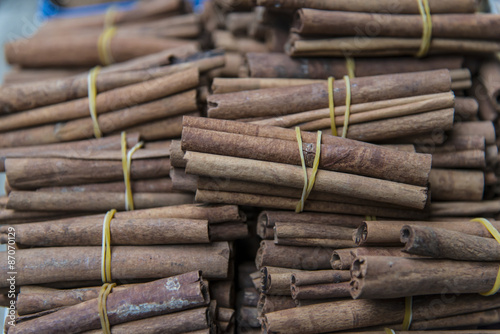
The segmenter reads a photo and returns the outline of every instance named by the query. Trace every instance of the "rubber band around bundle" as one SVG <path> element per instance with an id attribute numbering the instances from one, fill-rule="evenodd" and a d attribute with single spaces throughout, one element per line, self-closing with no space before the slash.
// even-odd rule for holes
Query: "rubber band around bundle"
<path id="1" fill-rule="evenodd" d="M 425 57 L 428 53 L 430 48 L 432 36 L 432 18 L 429 4 L 427 0 L 417 0 L 420 14 L 422 18 L 423 26 L 423 30 L 421 44 L 419 50 L 416 55 L 417 58 Z"/>
<path id="2" fill-rule="evenodd" d="M 344 76 L 344 79 L 346 87 L 346 105 L 345 103 L 346 108 L 344 116 L 344 123 L 343 127 L 342 138 L 346 138 L 349 124 L 350 113 L 351 99 L 352 99 L 351 92 L 351 85 L 349 76 Z"/>
<path id="3" fill-rule="evenodd" d="M 405 297 L 405 313 L 403 322 L 402 327 L 403 331 L 408 331 L 410 327 L 412 322 L 413 312 L 412 306 L 413 302 L 413 297 L 409 296 L 410 297 Z"/>
<path id="4" fill-rule="evenodd" d="M 98 298 L 98 311 L 102 330 L 103 334 L 111 334 L 109 319 L 107 313 L 107 298 L 112 289 L 117 285 L 114 283 L 106 283 L 102 285 Z"/>
<path id="5" fill-rule="evenodd" d="M 471 220 L 471 222 L 478 222 L 482 224 L 494 238 L 496 241 L 500 243 L 500 232 L 492 225 L 490 221 L 484 218 L 476 218 Z M 500 269 L 499 269 L 493 288 L 487 292 L 483 293 L 479 293 L 484 296 L 488 296 L 495 295 L 500 289 Z"/>
<path id="6" fill-rule="evenodd" d="M 117 15 L 116 7 L 113 5 L 107 9 L 107 10 L 104 17 L 104 29 L 106 29 L 113 26 L 115 23 Z"/>
<path id="7" fill-rule="evenodd" d="M 387 334 L 396 334 L 396 332 L 392 329 L 388 328 L 384 328 L 384 329 L 386 333 Z"/>
<path id="8" fill-rule="evenodd" d="M 97 94 L 96 85 L 96 80 L 97 76 L 100 71 L 100 66 L 96 66 L 90 70 L 87 78 L 88 90 L 88 96 L 89 110 L 93 125 L 94 136 L 97 138 L 102 138 L 102 133 L 99 126 L 96 108 L 96 98 Z"/>
<path id="9" fill-rule="evenodd" d="M 355 78 L 355 62 L 354 58 L 350 57 L 346 57 L 346 66 L 348 75 L 351 79 L 354 78 Z"/>
<path id="10" fill-rule="evenodd" d="M 122 132 L 121 137 L 122 162 L 122 166 L 124 178 L 125 188 L 125 208 L 127 211 L 134 210 L 134 204 L 132 191 L 131 187 L 130 172 L 132 155 L 139 149 L 144 145 L 144 142 L 139 142 L 127 152 L 126 132 Z"/>
<path id="11" fill-rule="evenodd" d="M 101 64 L 105 65 L 109 65 L 115 62 L 112 56 L 110 42 L 111 44 L 111 40 L 116 33 L 116 27 L 108 27 L 102 32 L 98 39 L 97 47 L 98 49 L 98 54 Z"/>
<path id="12" fill-rule="evenodd" d="M 103 221 L 102 244 L 101 269 L 101 278 L 103 283 L 111 283 L 111 250 L 110 227 L 110 223 L 117 210 L 114 209 L 107 212 L 105 216 Z"/>
<path id="13" fill-rule="evenodd" d="M 335 122 L 335 115 L 334 94 L 334 87 L 333 82 L 334 84 L 334 78 L 329 76 L 328 80 L 328 84 L 329 104 L 331 127 L 332 135 L 334 136 L 338 136 L 338 134 Z"/>
<path id="14" fill-rule="evenodd" d="M 299 152 L 301 159 L 301 164 L 303 169 L 304 175 L 304 185 L 301 198 L 297 204 L 295 212 L 299 213 L 303 211 L 305 203 L 314 186 L 316 179 L 317 174 L 319 167 L 319 162 L 321 154 L 321 142 L 322 132 L 318 130 L 317 136 L 316 151 L 314 160 L 313 165 L 311 177 L 308 179 L 307 168 L 305 161 L 304 154 L 302 148 L 302 139 L 300 130 L 299 126 L 295 128 L 296 131 L 297 141 L 299 148 Z"/>
<path id="15" fill-rule="evenodd" d="M 374 221 L 378 220 L 376 218 L 376 216 L 374 216 L 366 215 L 365 218 L 366 221 Z"/>

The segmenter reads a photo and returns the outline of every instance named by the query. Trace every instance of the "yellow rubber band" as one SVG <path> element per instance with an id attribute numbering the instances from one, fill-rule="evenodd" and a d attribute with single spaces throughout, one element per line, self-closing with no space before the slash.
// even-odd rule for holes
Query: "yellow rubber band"
<path id="1" fill-rule="evenodd" d="M 103 223 L 102 244 L 101 270 L 101 277 L 103 283 L 111 283 L 111 251 L 110 228 L 110 223 L 117 210 L 114 209 L 107 212 L 104 219 Z"/>
<path id="2" fill-rule="evenodd" d="M 412 308 L 412 299 L 414 299 L 410 296 L 405 298 L 405 312 L 402 328 L 404 331 L 408 331 L 411 325 L 413 313 Z"/>
<path id="3" fill-rule="evenodd" d="M 350 57 L 346 57 L 346 64 L 347 72 L 350 79 L 355 78 L 355 62 L 354 58 Z"/>
<path id="4" fill-rule="evenodd" d="M 388 328 L 384 328 L 384 329 L 386 333 L 387 334 L 396 334 L 396 332 L 392 329 Z"/>
<path id="5" fill-rule="evenodd" d="M 132 155 L 139 149 L 144 145 L 144 142 L 139 142 L 132 148 L 127 152 L 126 132 L 122 132 L 121 137 L 122 161 L 122 165 L 124 178 L 125 188 L 125 208 L 127 211 L 134 210 L 134 204 L 132 191 L 131 187 L 130 172 Z"/>
<path id="6" fill-rule="evenodd" d="M 471 222 L 478 222 L 480 223 L 489 231 L 496 241 L 500 243 L 500 232 L 492 225 L 490 221 L 484 218 L 476 218 L 471 220 Z M 495 295 L 500 289 L 500 269 L 499 269 L 496 280 L 492 289 L 487 292 L 483 293 L 479 293 L 484 296 L 488 296 Z"/>
<path id="7" fill-rule="evenodd" d="M 111 40 L 116 33 L 116 27 L 108 27 L 103 31 L 99 37 L 97 46 L 98 48 L 98 54 L 101 64 L 105 65 L 109 65 L 115 63 L 111 53 L 111 49 L 110 44 Z"/>
<path id="8" fill-rule="evenodd" d="M 430 8 L 428 0 L 417 0 L 420 13 L 422 17 L 423 25 L 423 29 L 421 45 L 419 50 L 416 55 L 416 57 L 423 57 L 427 55 L 430 48 L 431 41 L 432 37 L 432 20 Z"/>
<path id="9" fill-rule="evenodd" d="M 328 80 L 328 84 L 329 104 L 330 113 L 331 127 L 332 135 L 334 136 L 338 136 L 337 130 L 335 122 L 335 116 L 334 95 L 334 87 L 333 82 L 334 84 L 334 78 L 329 76 Z"/>
<path id="10" fill-rule="evenodd" d="M 115 6 L 110 6 L 107 10 L 105 14 L 104 21 L 104 29 L 110 28 L 111 27 L 115 24 L 116 16 L 117 12 Z"/>
<path id="11" fill-rule="evenodd" d="M 103 334 L 111 334 L 110 325 L 107 313 L 107 298 L 113 287 L 117 285 L 114 283 L 105 283 L 101 288 L 98 298 L 98 311 L 99 315 Z"/>
<path id="12" fill-rule="evenodd" d="M 295 210 L 298 214 L 299 213 L 303 211 L 304 203 L 304 199 L 307 192 L 308 182 L 307 168 L 305 162 L 305 160 L 302 148 L 302 141 L 300 129 L 301 128 L 297 127 L 295 128 L 296 132 L 296 135 L 299 148 L 299 152 L 301 160 L 301 162 L 304 174 L 304 185 L 302 194 L 301 199 L 297 205 Z"/>
<path id="13" fill-rule="evenodd" d="M 366 215 L 365 218 L 366 221 L 374 221 L 378 220 L 376 218 L 376 216 L 372 216 Z"/>
<path id="14" fill-rule="evenodd" d="M 87 78 L 88 88 L 88 96 L 89 110 L 90 114 L 93 124 L 94 135 L 97 139 L 102 137 L 102 133 L 99 126 L 98 121 L 96 107 L 96 98 L 97 94 L 96 85 L 96 78 L 100 70 L 100 66 L 96 66 L 90 70 Z"/>
<path id="15" fill-rule="evenodd" d="M 344 76 L 344 79 L 346 87 L 346 108 L 344 116 L 344 123 L 343 127 L 342 138 L 346 138 L 349 124 L 350 113 L 351 99 L 351 87 L 350 80 L 349 76 Z"/>
<path id="16" fill-rule="evenodd" d="M 299 127 L 296 127 L 297 142 L 298 142 L 301 159 L 301 162 L 304 173 L 304 186 L 301 198 L 299 202 L 296 207 L 296 212 L 299 213 L 303 211 L 305 203 L 313 188 L 315 183 L 317 174 L 319 167 L 319 162 L 321 154 L 321 142 L 322 132 L 318 130 L 317 136 L 316 151 L 312 169 L 312 173 L 309 179 L 307 173 L 307 168 L 302 148 L 302 141 L 300 129 Z"/>

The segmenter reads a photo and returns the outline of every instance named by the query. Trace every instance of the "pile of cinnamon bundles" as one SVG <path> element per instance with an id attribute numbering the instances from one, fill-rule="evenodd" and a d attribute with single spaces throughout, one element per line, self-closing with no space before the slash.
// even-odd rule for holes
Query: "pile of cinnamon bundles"
<path id="1" fill-rule="evenodd" d="M 192 326 L 203 326 L 197 329 L 208 328 L 210 333 L 216 328 L 214 323 L 220 321 L 227 326 L 233 325 L 234 305 L 233 296 L 233 258 L 231 241 L 248 236 L 246 219 L 236 206 L 214 206 L 180 205 L 153 209 L 118 212 L 110 222 L 111 246 L 110 273 L 113 280 L 118 284 L 107 298 L 107 309 L 112 331 L 131 333 L 148 323 L 141 333 L 155 333 L 167 330 L 177 333 L 183 333 Z M 70 328 L 70 332 L 81 332 L 100 329 L 99 318 L 97 314 L 97 298 L 100 291 L 102 222 L 104 214 L 83 217 L 15 225 L 16 265 L 17 311 L 19 315 L 14 326 L 9 327 L 9 333 L 53 333 L 54 328 Z M 6 256 L 0 265 L 3 269 L 5 290 L 8 286 L 8 262 Z M 8 243 L 11 226 L 2 226 L 1 243 Z M 206 308 L 211 299 L 215 303 L 210 313 Z M 160 317 L 167 313 L 184 311 L 174 316 Z M 161 286 L 167 287 L 166 296 L 159 291 Z M 204 307 L 187 313 L 183 310 L 199 307 Z M 97 318 L 88 319 L 88 312 Z M 154 317 L 145 322 L 139 319 Z M 82 319 L 75 321 L 76 315 Z"/>

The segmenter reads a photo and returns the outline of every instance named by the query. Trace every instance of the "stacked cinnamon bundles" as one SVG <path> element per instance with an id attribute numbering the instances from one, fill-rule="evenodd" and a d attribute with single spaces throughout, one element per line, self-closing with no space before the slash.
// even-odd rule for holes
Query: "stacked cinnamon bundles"
<path id="1" fill-rule="evenodd" d="M 449 71 L 445 70 L 432 71 L 354 78 L 350 80 L 351 92 L 351 112 L 347 134 L 347 138 L 371 142 L 377 142 L 436 131 L 450 130 L 453 125 L 455 107 L 460 108 L 460 113 L 477 113 L 477 106 L 474 102 L 456 104 L 451 89 L 451 80 Z M 328 99 L 328 84 L 325 80 L 318 83 L 288 87 L 268 88 L 230 93 L 209 95 L 207 117 L 222 119 L 240 120 L 258 125 L 271 125 L 285 127 L 299 126 L 302 130 L 309 131 L 321 130 L 330 131 L 331 123 Z M 342 134 L 346 100 L 346 83 L 342 80 L 335 80 L 334 85 L 335 123 L 338 131 Z M 244 103 L 249 100 L 254 102 Z"/>
<path id="2" fill-rule="evenodd" d="M 156 333 L 160 332 L 179 333 L 195 332 L 210 333 L 216 329 L 216 321 L 219 309 L 215 300 L 211 301 L 211 296 L 209 292 L 209 283 L 204 280 L 200 272 L 194 271 L 188 273 L 139 284 L 128 284 L 116 286 L 108 296 L 106 302 L 108 318 L 110 323 L 112 332 L 123 333 Z M 18 297 L 19 316 L 15 324 L 7 327 L 6 333 L 51 333 L 63 331 L 74 333 L 101 333 L 101 326 L 98 313 L 98 298 L 100 287 L 92 287 L 76 289 L 56 289 L 33 286 L 21 287 Z"/>
<path id="3" fill-rule="evenodd" d="M 232 245 L 228 241 L 246 237 L 248 232 L 244 217 L 236 206 L 214 206 L 182 205 L 135 211 L 118 212 L 111 221 L 111 278 L 120 284 L 114 291 L 125 294 L 119 300 L 134 297 L 134 292 L 128 288 L 138 289 L 135 310 L 144 317 L 159 316 L 166 312 L 147 315 L 147 290 L 143 290 L 142 284 L 131 284 L 179 275 L 178 281 L 166 284 L 166 279 L 161 280 L 168 291 L 177 291 L 182 295 L 175 297 L 157 295 L 159 310 L 181 310 L 197 307 L 205 307 L 196 311 L 178 314 L 174 317 L 152 319 L 146 333 L 170 330 L 176 333 L 183 333 L 194 325 L 196 330 L 208 328 L 210 333 L 219 325 L 225 328 L 234 323 L 234 303 L 232 298 L 233 280 Z M 99 215 L 16 225 L 16 267 L 19 273 L 15 278 L 19 291 L 17 298 L 19 316 L 15 327 L 8 329 L 14 333 L 34 333 L 45 325 L 64 326 L 76 312 L 92 312 L 99 290 L 101 254 L 102 222 L 104 215 Z M 114 330 L 129 334 L 144 326 L 145 321 L 134 323 L 142 317 L 132 317 L 111 323 Z M 190 287 L 183 288 L 183 277 L 192 279 L 203 287 L 196 295 L 202 294 L 203 300 L 196 304 L 189 293 L 197 291 Z M 88 321 L 74 321 L 72 333 L 101 328 L 88 326 Z M 113 291 L 108 298 L 108 315 L 111 319 L 115 313 L 112 306 Z M 205 306 L 212 297 L 218 307 L 209 314 Z M 0 239 L 6 244 L 10 226 L 3 226 Z M 198 271 L 203 271 L 203 278 L 211 282 L 202 281 Z M 185 274 L 193 270 L 197 272 Z"/>
<path id="4" fill-rule="evenodd" d="M 196 201 L 215 203 L 228 203 L 280 209 L 294 210 L 300 197 L 304 180 L 296 134 L 293 130 L 255 125 L 241 122 L 185 117 L 183 123 L 182 143 L 181 148 L 185 153 L 183 158 L 186 162 L 185 173 L 203 177 L 197 182 Z M 314 198 L 306 202 L 305 211 L 353 214 L 374 214 L 386 217 L 423 217 L 428 200 L 427 186 L 431 160 L 429 155 L 394 150 L 324 134 L 322 138 L 321 155 L 316 183 L 313 190 Z M 303 145 L 301 149 L 306 157 L 306 166 L 311 167 L 314 159 L 316 134 L 302 132 Z M 345 159 L 337 160 L 340 153 Z M 331 158 L 337 163 L 329 164 Z"/>
<path id="5" fill-rule="evenodd" d="M 200 85 L 200 74 L 224 65 L 225 61 L 223 54 L 216 52 L 197 53 L 193 50 L 185 49 L 177 49 L 134 60 L 125 64 L 114 65 L 105 68 L 97 75 L 96 86 L 98 92 L 96 100 L 97 123 L 103 135 L 118 133 L 123 130 L 140 133 L 142 139 L 149 141 L 179 137 L 181 130 L 181 115 L 186 114 L 198 115 L 198 89 Z M 87 86 L 87 73 L 70 78 L 10 86 L 1 86 L 0 91 L 1 122 L 0 135 L 2 148 L 40 145 L 87 139 L 95 136 L 95 125 L 90 116 Z M 171 58 L 182 54 L 172 62 Z M 167 66 L 162 65 L 167 60 Z"/>
<path id="6" fill-rule="evenodd" d="M 113 62 L 120 62 L 151 54 L 167 49 L 180 46 L 199 46 L 197 39 L 201 32 L 199 17 L 189 13 L 189 6 L 184 0 L 170 0 L 166 1 L 150 0 L 144 0 L 138 2 L 134 7 L 127 11 L 117 10 L 113 12 L 74 19 L 64 18 L 52 20 L 44 24 L 32 37 L 7 43 L 5 47 L 6 59 L 8 63 L 30 68 L 69 68 L 74 67 L 89 68 L 96 65 L 106 65 L 99 54 L 105 46 L 100 46 L 103 32 L 112 25 L 117 30 L 109 39 L 109 53 Z"/>

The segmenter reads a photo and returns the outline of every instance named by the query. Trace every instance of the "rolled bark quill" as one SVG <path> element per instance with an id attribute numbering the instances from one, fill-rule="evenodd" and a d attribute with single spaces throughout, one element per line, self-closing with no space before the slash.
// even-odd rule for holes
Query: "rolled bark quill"
<path id="1" fill-rule="evenodd" d="M 209 107 L 208 112 L 208 117 L 213 118 L 236 119 L 250 117 L 283 115 L 328 107 L 328 84 L 324 83 L 293 87 L 281 88 L 273 88 L 261 90 L 223 94 L 211 95 L 208 100 Z M 451 79 L 448 70 L 434 71 L 355 78 L 351 79 L 352 93 L 352 105 L 356 104 L 370 102 L 451 91 Z M 345 106 L 345 98 L 346 88 L 343 80 L 336 80 L 334 84 L 334 100 L 335 106 Z M 253 100 L 252 104 L 244 104 L 248 99 Z M 372 89 L 376 85 L 379 89 Z M 282 101 L 288 101 L 284 105 Z M 379 91 L 383 87 L 382 93 Z"/>
<path id="2" fill-rule="evenodd" d="M 404 321 L 405 308 L 404 299 L 391 299 L 387 300 L 352 300 L 331 302 L 283 310 L 265 314 L 263 321 L 263 328 L 269 332 L 284 333 L 317 333 L 347 330 L 382 325 L 400 324 Z M 431 307 L 436 304 L 436 296 L 413 297 L 413 321 L 428 320 L 486 310 L 498 307 L 500 297 L 496 296 L 484 297 L 485 296 L 467 294 L 458 296 L 453 303 L 449 303 L 439 309 Z"/>
<path id="3" fill-rule="evenodd" d="M 199 271 L 139 285 L 110 293 L 107 299 L 107 312 L 110 324 L 114 325 L 142 319 L 200 306 L 206 305 L 209 301 L 208 290 L 201 279 Z M 100 328 L 99 314 L 96 312 L 98 303 L 97 298 L 61 310 L 33 320 L 20 323 L 9 329 L 10 333 L 18 334 L 25 333 L 52 333 L 61 331 L 80 332 Z M 140 306 L 145 304 L 151 306 L 145 310 Z M 138 306 L 142 311 L 137 311 Z"/>
<path id="4" fill-rule="evenodd" d="M 338 249 L 333 252 L 331 259 L 331 265 L 333 269 L 337 270 L 348 271 L 351 267 L 352 263 L 354 259 L 360 256 L 382 256 L 403 257 L 416 258 L 420 256 L 403 252 L 399 247 L 372 247 L 362 247 L 352 248 Z"/>
<path id="5" fill-rule="evenodd" d="M 46 145 L 42 145 L 30 147 L 21 147 L 0 149 L 0 171 L 5 172 L 5 159 L 8 157 L 25 157 L 36 156 L 48 151 L 64 151 L 75 150 L 79 151 L 84 150 L 94 151 L 103 150 L 119 150 L 121 147 L 121 136 L 115 135 L 117 136 L 110 136 L 102 138 L 85 140 L 68 143 L 61 143 Z M 133 147 L 139 142 L 139 135 L 136 133 L 127 133 L 127 147 Z"/>
<path id="6" fill-rule="evenodd" d="M 131 106 L 136 104 L 143 103 L 178 93 L 197 86 L 199 82 L 198 68 L 194 68 L 162 77 L 126 86 L 114 89 L 97 95 L 96 100 L 96 113 L 101 114 Z M 89 116 L 89 103 L 88 97 L 74 100 L 53 105 L 16 113 L 2 117 L 2 124 L 0 127 L 0 131 L 4 132 L 31 126 L 75 119 Z"/>
<path id="7" fill-rule="evenodd" d="M 294 301 L 290 296 L 282 296 L 268 295 L 261 293 L 260 296 L 257 307 L 258 315 L 261 316 L 265 314 L 281 310 L 288 309 L 297 307 Z"/>
<path id="8" fill-rule="evenodd" d="M 249 68 L 249 75 L 253 78 L 290 78 L 313 79 L 326 79 L 331 76 L 339 79 L 348 74 L 346 63 L 345 59 L 325 58 L 292 58 L 282 53 L 247 53 L 246 58 Z M 385 74 L 415 72 L 434 70 L 446 68 L 450 70 L 462 68 L 463 57 L 457 56 L 432 56 L 427 58 L 419 59 L 410 57 L 388 58 L 373 58 L 369 59 L 361 58 L 356 58 L 354 73 L 356 77 L 372 76 Z"/>
<path id="9" fill-rule="evenodd" d="M 167 277 L 188 272 L 194 269 L 204 271 L 207 278 L 227 278 L 230 248 L 226 241 L 203 245 L 137 246 L 112 246 L 111 271 L 113 279 L 130 279 Z M 101 247 L 66 247 L 63 253 L 60 248 L 56 247 L 25 249 L 16 251 L 18 274 L 16 278 L 19 285 L 27 285 L 66 281 L 97 280 L 101 279 Z M 6 258 L 0 266 L 7 268 Z M 200 253 L 206 254 L 202 259 L 198 257 Z M 4 288 L 9 283 L 5 280 Z M 201 260 L 193 261 L 193 257 Z"/>
<path id="10" fill-rule="evenodd" d="M 258 126 L 246 123 L 189 117 L 184 117 L 183 123 L 184 127 L 182 145 L 183 150 L 229 155 L 246 158 L 263 160 L 300 165 L 296 134 L 294 130 L 274 127 Z M 325 168 L 331 165 L 326 162 L 330 153 L 336 157 L 331 168 L 336 171 L 353 173 L 417 185 L 423 186 L 427 184 L 430 167 L 430 156 L 392 150 L 360 142 L 340 138 L 324 134 L 322 138 L 322 159 L 320 159 L 320 167 Z M 314 146 L 306 144 L 304 154 L 307 166 L 312 166 L 315 152 Z M 315 134 L 302 132 L 303 143 L 316 143 L 317 139 Z M 208 143 L 205 138 L 223 143 L 223 148 Z M 239 144 L 242 139 L 246 140 L 244 154 L 240 148 Z M 349 158 L 339 161 L 338 157 L 348 154 Z M 384 164 L 379 164 L 375 155 L 384 160 Z M 371 163 L 372 167 L 360 169 L 362 165 L 368 167 Z M 397 169 L 391 168 L 392 164 L 398 165 Z M 276 149 L 284 146 L 288 149 Z M 272 151 L 269 147 L 275 147 Z M 209 131 L 200 131 L 204 129 Z"/>
<path id="11" fill-rule="evenodd" d="M 303 181 L 302 168 L 285 164 L 280 164 L 247 159 L 236 158 L 192 152 L 187 152 L 185 157 L 188 161 L 186 168 L 187 173 L 212 177 L 224 177 L 237 178 L 247 181 L 258 181 L 278 185 L 285 185 L 299 188 L 303 188 Z M 420 187 L 348 174 L 319 170 L 317 174 L 317 180 L 314 188 L 319 191 L 327 192 L 370 200 L 393 204 L 415 209 L 423 209 L 427 202 L 427 188 Z M 388 190 L 391 194 L 384 194 L 382 189 Z M 367 193 L 361 192 L 363 188 Z M 224 165 L 224 170 L 219 168 Z M 341 182 L 346 182 L 344 186 Z"/>
<path id="12" fill-rule="evenodd" d="M 84 97 L 88 95 L 88 73 L 67 78 L 51 80 L 46 80 L 38 82 L 16 85 L 8 85 L 0 87 L 0 113 L 6 113 L 31 109 L 43 106 L 64 102 L 75 99 Z M 121 87 L 152 79 L 182 71 L 191 67 L 196 67 L 202 72 L 220 66 L 224 64 L 224 56 L 213 52 L 207 52 L 202 54 L 196 59 L 191 60 L 188 56 L 184 63 L 180 62 L 168 66 L 156 67 L 138 70 L 124 71 L 114 71 L 106 67 L 102 69 L 96 79 L 96 92 L 100 93 Z M 22 98 L 30 95 L 30 99 Z"/>
<path id="13" fill-rule="evenodd" d="M 361 256 L 354 260 L 351 269 L 351 296 L 355 299 L 361 298 L 366 299 L 381 299 L 420 295 L 438 294 L 445 290 L 449 293 L 484 293 L 491 290 L 495 283 L 498 271 L 498 263 L 424 259 L 414 259 L 397 257 Z M 477 276 L 478 271 L 482 273 L 481 277 Z"/>
<path id="14" fill-rule="evenodd" d="M 111 245 L 139 245 L 174 244 L 209 243 L 208 221 L 170 218 L 170 219 L 163 218 L 161 219 L 112 219 L 110 224 L 111 240 Z M 57 224 L 49 223 L 22 224 L 17 226 L 15 240 L 17 244 L 24 246 L 46 247 L 63 246 L 97 246 L 102 244 L 102 222 L 97 219 L 88 218 L 87 220 L 82 219 L 78 222 L 61 223 Z M 7 229 L 4 225 L 0 230 L 0 243 L 7 243 Z"/>
<path id="15" fill-rule="evenodd" d="M 500 68 L 496 62 L 489 62 L 482 65 L 480 69 L 480 77 L 483 84 L 485 88 L 490 102 L 494 107 L 496 111 L 500 111 L 500 87 L 498 83 L 500 76 Z"/>
<path id="16" fill-rule="evenodd" d="M 462 217 L 485 216 L 489 217 L 500 213 L 500 202 L 497 198 L 492 200 L 485 200 L 478 202 L 467 202 L 463 201 L 447 202 L 436 202 L 431 204 L 430 209 L 430 215 L 434 217 Z"/>
<path id="17" fill-rule="evenodd" d="M 296 0 L 292 1 L 282 0 L 256 0 L 256 6 L 273 7 L 287 9 L 309 8 L 334 11 L 349 11 L 358 12 L 381 13 L 386 13 L 389 8 L 395 8 L 399 14 L 419 14 L 418 4 L 410 0 L 396 1 L 398 0 L 366 1 L 358 0 L 354 1 L 346 0 L 331 2 L 327 0 Z M 444 1 L 434 0 L 430 0 L 429 5 L 432 13 L 474 13 L 477 8 L 477 2 L 473 0 L 461 0 L 457 1 L 449 0 Z"/>
<path id="18" fill-rule="evenodd" d="M 434 228 L 440 228 L 485 238 L 492 238 L 491 233 L 481 224 L 476 222 L 462 221 L 457 220 L 455 221 L 429 221 L 425 222 L 421 221 L 365 221 L 357 230 L 353 236 L 357 245 L 359 246 L 370 245 L 391 245 L 400 246 L 400 231 L 405 225 L 429 227 Z M 500 223 L 496 221 L 490 221 L 496 229 L 500 228 Z"/>
<path id="19" fill-rule="evenodd" d="M 271 266 L 307 270 L 330 269 L 330 255 L 333 250 L 328 248 L 306 247 L 280 246 L 276 245 L 271 241 L 265 240 L 262 241 L 255 260 L 257 268 L 260 268 L 264 266 Z"/>
<path id="20" fill-rule="evenodd" d="M 319 299 L 342 298 L 350 296 L 349 289 L 350 289 L 349 285 L 350 275 L 349 271 L 313 271 L 309 272 L 300 272 L 292 274 L 291 281 L 291 294 L 293 299 Z"/>
<path id="21" fill-rule="evenodd" d="M 295 269 L 275 267 L 270 266 L 266 266 L 261 269 L 261 292 L 270 295 L 275 295 L 290 296 L 291 292 L 290 287 L 292 274 L 302 270 Z"/>
<path id="22" fill-rule="evenodd" d="M 115 151 L 80 152 L 76 151 L 73 152 L 59 152 L 63 158 L 52 157 L 51 153 L 47 152 L 45 158 L 9 158 L 5 160 L 6 176 L 11 187 L 17 189 L 34 189 L 42 187 L 55 186 L 80 185 L 87 183 L 118 181 L 123 180 L 123 171 L 121 157 L 121 152 Z M 142 179 L 154 177 L 164 177 L 169 175 L 171 161 L 167 158 L 169 151 L 160 151 L 140 150 L 134 154 L 131 164 L 130 173 L 131 179 Z"/>
<path id="23" fill-rule="evenodd" d="M 472 170 L 461 170 L 439 169 L 433 168 L 429 175 L 430 188 L 432 192 L 432 199 L 438 201 L 482 201 L 485 187 L 485 179 L 484 172 Z"/>
<path id="24" fill-rule="evenodd" d="M 405 244 L 402 251 L 413 254 L 438 258 L 444 258 L 465 261 L 500 261 L 500 247 L 499 243 L 494 239 L 481 237 L 440 228 L 427 227 L 423 226 L 413 226 L 405 225 L 401 230 L 401 242 Z"/>
<path id="25" fill-rule="evenodd" d="M 37 191 L 50 192 L 125 192 L 125 186 L 124 182 L 117 181 L 119 182 L 95 183 L 70 186 L 50 187 L 39 188 Z M 131 188 L 133 193 L 168 193 L 179 192 L 173 189 L 172 179 L 165 177 L 164 178 L 152 179 L 147 179 L 131 181 Z"/>
<path id="26" fill-rule="evenodd" d="M 337 248 L 343 248 L 356 246 L 352 240 L 352 235 L 355 229 L 337 226 L 329 226 L 321 224 L 298 224 L 277 222 L 274 227 L 275 235 L 274 239 L 276 244 L 280 245 L 301 246 L 311 246 Z"/>

